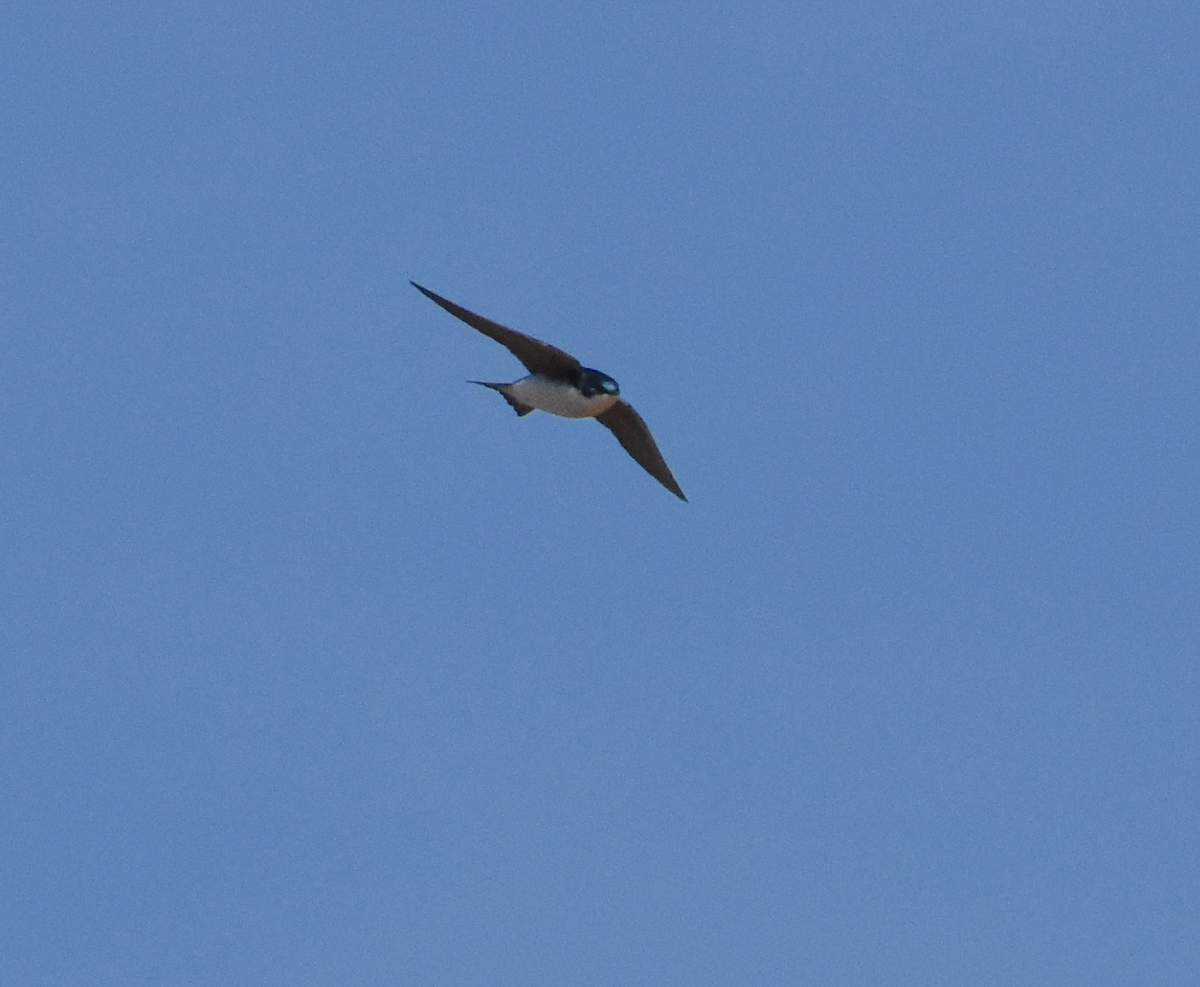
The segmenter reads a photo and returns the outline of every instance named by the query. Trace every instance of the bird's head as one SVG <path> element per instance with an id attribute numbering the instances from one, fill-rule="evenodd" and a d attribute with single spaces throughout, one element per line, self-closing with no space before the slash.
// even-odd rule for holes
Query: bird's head
<path id="1" fill-rule="evenodd" d="M 615 397 L 619 395 L 619 387 L 616 381 L 607 375 L 594 369 L 584 368 L 581 374 L 578 386 L 580 392 L 586 397 L 592 397 L 600 395 L 609 395 Z"/>

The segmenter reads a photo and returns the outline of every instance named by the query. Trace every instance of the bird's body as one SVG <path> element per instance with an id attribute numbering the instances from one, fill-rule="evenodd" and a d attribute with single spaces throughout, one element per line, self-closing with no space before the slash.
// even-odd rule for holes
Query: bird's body
<path id="1" fill-rule="evenodd" d="M 521 417 L 537 409 L 565 418 L 595 418 L 612 432 L 630 455 L 659 482 L 683 501 L 687 499 L 666 464 L 647 426 L 634 409 L 620 397 L 617 382 L 600 371 L 584 367 L 572 356 L 538 339 L 510 329 L 467 310 L 413 282 L 416 288 L 440 306 L 469 325 L 508 348 L 530 371 L 529 375 L 511 383 L 474 382 L 499 392 Z"/>
<path id="2" fill-rule="evenodd" d="M 575 385 L 536 374 L 532 374 L 511 383 L 499 384 L 476 382 L 498 391 L 512 404 L 543 411 L 561 417 L 574 419 L 596 417 L 608 410 L 619 400 L 615 395 L 602 392 L 591 396 L 585 396 Z"/>

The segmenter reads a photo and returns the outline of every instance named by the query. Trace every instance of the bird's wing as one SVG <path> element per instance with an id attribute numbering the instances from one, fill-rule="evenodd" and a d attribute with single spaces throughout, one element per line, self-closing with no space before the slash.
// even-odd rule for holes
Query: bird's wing
<path id="1" fill-rule="evenodd" d="M 576 381 L 582 368 L 576 359 L 562 350 L 535 338 L 508 328 L 472 312 L 444 298 L 414 282 L 410 282 L 417 289 L 444 309 L 477 330 L 506 347 L 529 371 L 555 380 Z"/>
<path id="2" fill-rule="evenodd" d="M 612 432 L 625 449 L 646 471 L 680 499 L 687 500 L 663 458 L 648 427 L 638 413 L 625 400 L 619 400 L 605 412 L 596 416 L 597 420 Z"/>

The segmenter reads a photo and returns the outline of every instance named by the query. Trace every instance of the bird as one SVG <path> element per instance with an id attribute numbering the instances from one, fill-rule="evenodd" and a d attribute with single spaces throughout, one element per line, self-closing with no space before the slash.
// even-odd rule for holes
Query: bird
<path id="1" fill-rule="evenodd" d="M 529 371 L 529 375 L 510 383 L 469 381 L 499 393 L 521 418 L 536 409 L 565 418 L 593 418 L 610 430 L 630 456 L 671 493 L 686 502 L 687 498 L 669 469 L 649 429 L 639 414 L 620 395 L 619 386 L 613 378 L 595 369 L 583 367 L 575 357 L 543 341 L 506 327 L 468 310 L 412 281 L 413 287 L 442 308 L 478 331 L 506 347 Z"/>

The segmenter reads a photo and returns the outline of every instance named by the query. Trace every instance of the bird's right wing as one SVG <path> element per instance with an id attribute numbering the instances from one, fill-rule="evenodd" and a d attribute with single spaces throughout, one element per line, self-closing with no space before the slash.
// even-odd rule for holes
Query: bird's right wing
<path id="1" fill-rule="evenodd" d="M 595 418 L 613 433 L 624 448 L 645 470 L 671 492 L 686 502 L 686 497 L 673 476 L 660 452 L 650 431 L 641 417 L 628 403 L 621 399 Z"/>
<path id="2" fill-rule="evenodd" d="M 506 347 L 531 373 L 542 375 L 551 379 L 573 382 L 577 381 L 582 368 L 576 359 L 562 350 L 533 337 L 508 328 L 461 307 L 414 282 L 410 282 L 417 289 L 444 309 L 477 330 Z"/>

